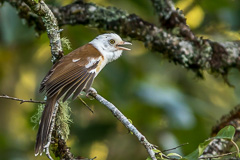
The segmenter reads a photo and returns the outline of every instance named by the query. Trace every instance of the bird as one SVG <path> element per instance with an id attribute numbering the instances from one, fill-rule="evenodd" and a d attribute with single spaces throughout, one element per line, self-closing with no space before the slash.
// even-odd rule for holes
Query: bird
<path id="1" fill-rule="evenodd" d="M 50 132 L 50 127 L 52 119 L 54 108 L 55 105 L 60 98 L 64 103 L 72 94 L 72 101 L 83 91 L 88 93 L 93 82 L 95 78 L 99 73 L 103 69 L 107 63 L 111 62 L 119 58 L 122 54 L 123 50 L 132 50 L 124 46 L 133 44 L 122 40 L 120 36 L 114 33 L 106 33 L 98 36 L 94 39 L 88 43 L 78 48 L 66 55 L 62 57 L 59 61 L 55 63 L 41 82 L 39 91 L 40 93 L 44 91 L 47 97 L 46 103 L 42 114 L 36 139 L 35 150 L 35 156 L 40 155 L 44 152 L 46 145 L 48 141 L 48 136 Z"/>

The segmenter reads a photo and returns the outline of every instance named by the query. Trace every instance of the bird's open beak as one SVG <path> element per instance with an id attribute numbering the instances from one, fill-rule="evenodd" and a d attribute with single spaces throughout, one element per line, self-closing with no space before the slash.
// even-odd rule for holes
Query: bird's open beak
<path id="1" fill-rule="evenodd" d="M 120 42 L 118 45 L 117 43 L 117 47 L 116 45 L 117 49 L 122 50 L 132 50 L 130 49 L 122 46 L 127 45 L 131 45 L 133 44 L 129 42 L 125 42 L 124 41 Z"/>

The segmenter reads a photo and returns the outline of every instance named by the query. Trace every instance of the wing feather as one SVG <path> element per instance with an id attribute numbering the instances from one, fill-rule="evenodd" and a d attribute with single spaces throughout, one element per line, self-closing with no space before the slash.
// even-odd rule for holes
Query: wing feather
<path id="1" fill-rule="evenodd" d="M 63 88 L 69 84 L 70 84 L 76 80 L 81 76 L 84 75 L 85 72 L 80 72 L 75 74 L 73 74 L 75 75 L 71 77 L 64 81 L 60 83 L 54 87 L 53 87 L 45 93 L 47 93 L 47 96 L 51 97 L 52 96 L 58 92 L 59 92 L 61 88 Z"/>
<path id="2" fill-rule="evenodd" d="M 58 87 L 59 86 L 61 86 L 68 82 L 72 79 L 77 76 L 79 76 L 85 72 L 82 70 L 74 70 L 76 71 L 72 73 L 67 75 L 62 75 L 64 76 L 57 78 L 59 79 L 55 79 L 52 83 L 51 81 L 48 85 L 47 83 L 46 89 L 46 93 L 47 93 L 51 90 Z"/>
<path id="3" fill-rule="evenodd" d="M 87 74 L 87 72 L 85 72 L 80 76 L 79 77 L 79 78 L 72 82 L 68 84 L 63 87 L 59 94 L 59 98 L 64 95 L 67 91 L 75 85 L 79 80 L 80 79 L 84 78 Z"/>
<path id="4" fill-rule="evenodd" d="M 44 91 L 47 81 L 49 80 L 54 72 L 55 68 L 58 66 L 59 62 L 59 61 L 53 65 L 52 68 L 43 79 L 40 85 L 39 93 L 40 91 L 40 93 Z"/>
<path id="5" fill-rule="evenodd" d="M 89 74 L 86 74 L 86 75 L 83 79 L 79 80 L 76 84 L 71 87 L 65 95 L 63 99 L 63 102 L 65 102 L 69 97 L 76 89 L 79 85 L 83 84 L 84 87 L 89 78 L 91 74 L 87 73 Z"/>
<path id="6" fill-rule="evenodd" d="M 96 74 L 96 67 L 97 69 L 99 63 L 102 58 L 98 51 L 92 46 L 90 45 L 86 45 L 86 46 L 78 49 L 72 52 L 58 61 L 52 68 L 45 77 L 42 82 L 40 88 L 40 92 L 44 91 L 45 90 L 48 97 L 49 98 L 50 98 L 56 94 L 58 94 L 57 99 L 61 97 L 65 94 L 63 101 L 67 99 L 74 93 L 73 99 L 75 99 L 80 92 L 84 89 L 88 90 L 93 82 L 94 79 Z M 91 57 L 88 56 L 90 52 L 95 54 L 95 56 Z M 78 59 L 78 55 L 79 56 L 81 57 L 79 61 L 73 61 L 74 59 Z"/>

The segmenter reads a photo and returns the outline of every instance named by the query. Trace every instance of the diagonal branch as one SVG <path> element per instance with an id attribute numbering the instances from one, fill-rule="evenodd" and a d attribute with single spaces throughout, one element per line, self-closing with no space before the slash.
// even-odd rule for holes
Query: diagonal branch
<path id="1" fill-rule="evenodd" d="M 96 93 L 90 93 L 92 92 L 88 93 L 102 104 L 107 107 L 118 120 L 138 138 L 139 142 L 143 144 L 146 149 L 152 160 L 157 160 L 156 156 L 155 155 L 154 148 L 156 151 L 156 146 L 148 142 L 148 141 L 143 134 L 141 134 L 133 124 L 116 108 L 112 103 L 108 101 L 100 95 Z M 162 157 L 163 155 L 166 159 L 166 156 L 162 154 Z"/>

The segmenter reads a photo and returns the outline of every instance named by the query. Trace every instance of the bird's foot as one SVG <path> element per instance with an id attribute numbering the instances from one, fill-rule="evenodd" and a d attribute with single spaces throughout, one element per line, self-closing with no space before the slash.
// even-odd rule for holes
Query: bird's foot
<path id="1" fill-rule="evenodd" d="M 86 97 L 90 99 L 91 100 L 93 100 L 96 95 L 97 95 L 97 91 L 93 88 L 91 87 L 86 93 Z"/>

